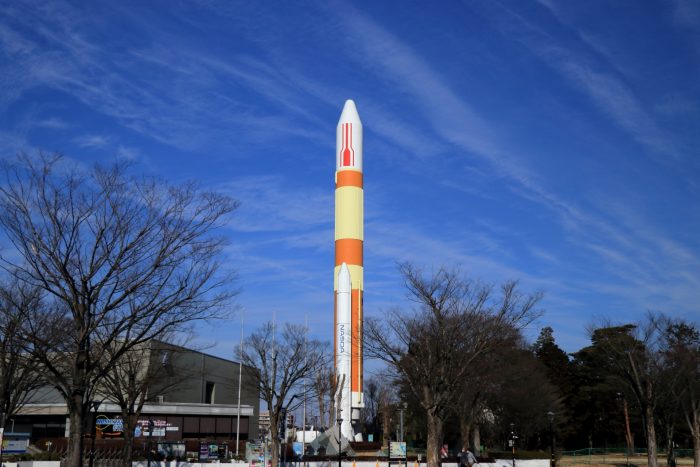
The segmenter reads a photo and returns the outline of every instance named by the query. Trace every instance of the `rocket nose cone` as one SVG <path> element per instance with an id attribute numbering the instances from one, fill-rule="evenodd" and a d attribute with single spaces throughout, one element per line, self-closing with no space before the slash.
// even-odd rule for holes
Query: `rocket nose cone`
<path id="1" fill-rule="evenodd" d="M 342 263 L 338 275 L 338 293 L 351 293 L 351 281 L 349 269 L 346 263 Z"/>
<path id="2" fill-rule="evenodd" d="M 361 121 L 354 101 L 348 98 L 345 103 L 338 123 L 340 124 L 348 122 L 357 124 L 361 125 Z"/>

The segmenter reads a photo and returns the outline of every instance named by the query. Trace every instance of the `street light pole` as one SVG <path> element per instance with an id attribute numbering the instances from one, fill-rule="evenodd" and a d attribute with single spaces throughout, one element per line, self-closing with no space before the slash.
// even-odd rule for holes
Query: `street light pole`
<path id="1" fill-rule="evenodd" d="M 338 467 L 342 467 L 341 463 L 342 447 L 342 438 L 341 427 L 343 420 L 340 415 L 340 411 L 339 409 L 338 419 L 337 417 L 338 431 Z"/>
<path id="2" fill-rule="evenodd" d="M 3 445 L 4 430 L 6 414 L 3 410 L 1 413 L 0 411 L 0 467 L 2 467 L 3 453 L 2 447 Z"/>
<path id="3" fill-rule="evenodd" d="M 553 425 L 555 413 L 550 410 L 547 415 L 549 421 L 550 439 L 550 467 L 556 467 L 555 448 L 555 441 Z"/>
<path id="4" fill-rule="evenodd" d="M 407 408 L 407 404 L 405 401 L 400 409 L 400 439 L 399 441 L 403 443 L 404 441 L 404 412 Z M 407 467 L 407 448 L 406 450 L 406 455 L 405 459 L 406 465 Z"/>
<path id="5" fill-rule="evenodd" d="M 152 419 L 149 417 L 148 422 L 149 433 L 149 437 L 147 447 L 148 450 L 147 455 L 147 467 L 151 467 L 152 453 L 151 445 L 152 441 L 154 423 Z"/>
<path id="6" fill-rule="evenodd" d="M 263 467 L 267 467 L 267 433 L 264 429 L 263 432 Z"/>
<path id="7" fill-rule="evenodd" d="M 515 445 L 517 437 L 515 433 L 515 423 L 510 423 L 511 433 L 510 433 L 512 452 L 512 467 L 515 467 Z"/>
<path id="8" fill-rule="evenodd" d="M 238 458 L 239 453 L 240 431 L 240 421 L 241 399 L 241 386 L 242 370 L 243 348 L 243 321 L 241 316 L 241 334 L 239 358 L 238 386 L 238 393 L 237 416 L 236 443 L 236 457 Z"/>

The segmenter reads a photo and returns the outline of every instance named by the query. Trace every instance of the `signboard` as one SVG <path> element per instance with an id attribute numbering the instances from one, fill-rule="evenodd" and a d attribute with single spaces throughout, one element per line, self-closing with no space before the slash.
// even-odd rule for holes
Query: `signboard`
<path id="1" fill-rule="evenodd" d="M 184 459 L 186 454 L 186 446 L 184 442 L 180 442 L 162 443 L 159 442 L 157 445 L 157 449 L 159 453 L 165 457 L 176 458 Z"/>
<path id="2" fill-rule="evenodd" d="M 3 438 L 2 443 L 2 454 L 22 454 L 26 453 L 29 442 L 29 438 L 16 439 Z"/>
<path id="3" fill-rule="evenodd" d="M 151 419 L 152 427 L 149 427 L 149 419 L 142 419 L 137 421 L 134 430 L 134 436 L 137 438 L 142 436 L 165 437 L 168 431 L 180 431 L 180 428 L 165 420 L 161 419 Z M 95 424 L 95 429 L 103 438 L 123 437 L 124 423 L 122 418 L 101 414 L 96 417 Z"/>
<path id="4" fill-rule="evenodd" d="M 393 442 L 393 441 L 389 443 L 389 457 L 394 459 L 397 458 L 406 459 L 406 442 Z"/>
<path id="5" fill-rule="evenodd" d="M 199 460 L 201 461 L 208 460 L 209 458 L 209 448 L 208 443 L 200 443 L 200 447 Z"/>
<path id="6" fill-rule="evenodd" d="M 200 461 L 209 460 L 225 460 L 228 456 L 228 445 L 223 444 L 219 445 L 212 443 L 204 442 L 200 442 L 200 450 L 199 459 Z"/>
<path id="7" fill-rule="evenodd" d="M 253 467 L 257 467 L 262 466 L 265 461 L 265 455 L 264 446 L 262 442 L 250 442 L 246 444 L 246 459 L 249 464 Z"/>
<path id="8" fill-rule="evenodd" d="M 368 442 L 373 442 L 374 438 L 374 434 L 368 434 Z"/>
<path id="9" fill-rule="evenodd" d="M 106 415 L 100 414 L 102 415 L 98 415 L 95 421 L 95 425 L 96 431 L 100 433 L 104 437 L 121 437 L 123 430 L 123 419 L 119 418 L 110 418 Z"/>
<path id="10" fill-rule="evenodd" d="M 152 429 L 149 429 L 149 420 L 145 420 L 141 419 L 143 420 L 138 420 L 137 425 L 141 427 L 140 435 L 146 437 L 150 436 L 155 437 L 165 437 L 167 431 L 179 431 L 179 427 L 171 424 L 171 423 L 161 419 L 152 419 L 153 426 Z"/>

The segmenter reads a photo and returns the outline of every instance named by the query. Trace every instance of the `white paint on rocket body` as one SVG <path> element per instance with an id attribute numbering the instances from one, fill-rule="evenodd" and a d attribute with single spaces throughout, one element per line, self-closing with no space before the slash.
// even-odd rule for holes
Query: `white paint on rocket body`
<path id="1" fill-rule="evenodd" d="M 363 271 L 361 243 L 359 254 L 360 262 L 356 263 L 357 251 L 345 258 L 346 251 L 339 257 L 338 240 L 363 241 L 363 197 L 362 178 L 346 172 L 363 173 L 363 126 L 353 100 L 346 100 L 336 128 L 336 259 L 343 264 L 336 263 L 337 276 L 335 277 L 336 303 L 336 369 L 341 378 L 345 377 L 343 386 L 339 391 L 338 407 L 342 410 L 341 415 L 343 420 L 341 431 L 345 439 L 362 441 L 360 416 L 364 401 L 362 390 L 362 344 L 357 335 L 362 330 L 362 295 Z M 340 174 L 346 171 L 344 181 L 339 187 Z M 357 343 L 353 340 L 353 328 L 356 333 Z M 353 292 L 358 303 L 352 303 Z M 356 184 L 348 183 L 351 179 Z"/>
<path id="2" fill-rule="evenodd" d="M 343 262 L 338 273 L 337 310 L 337 317 L 336 340 L 337 345 L 336 354 L 336 366 L 340 382 L 344 383 L 340 389 L 340 407 L 343 420 L 341 427 L 341 431 L 344 437 L 351 440 L 354 439 L 354 435 L 351 418 L 351 392 L 350 388 L 351 366 L 351 284 L 350 272 L 346 264 Z"/>
<path id="3" fill-rule="evenodd" d="M 345 104 L 338 123 L 337 128 L 336 152 L 337 156 L 336 165 L 336 170 L 353 169 L 362 172 L 363 150 L 363 127 L 355 104 L 353 100 L 347 100 Z M 344 155 L 348 156 L 349 160 L 345 160 Z"/>

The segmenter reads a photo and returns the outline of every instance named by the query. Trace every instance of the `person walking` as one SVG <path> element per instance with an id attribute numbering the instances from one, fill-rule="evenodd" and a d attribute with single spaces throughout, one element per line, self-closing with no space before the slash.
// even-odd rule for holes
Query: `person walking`
<path id="1" fill-rule="evenodd" d="M 459 466 L 462 467 L 468 467 L 468 460 L 469 462 L 468 454 L 468 450 L 467 450 L 463 447 L 459 454 Z"/>
<path id="2" fill-rule="evenodd" d="M 477 464 L 478 464 L 477 460 L 473 453 L 467 447 L 466 452 L 467 467 L 472 467 Z"/>

